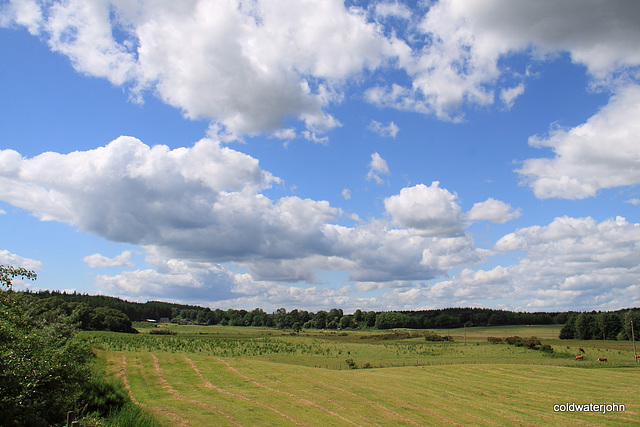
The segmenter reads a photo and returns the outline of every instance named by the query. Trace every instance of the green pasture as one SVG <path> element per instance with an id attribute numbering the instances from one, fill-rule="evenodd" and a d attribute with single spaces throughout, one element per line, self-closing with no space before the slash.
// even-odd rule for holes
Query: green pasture
<path id="1" fill-rule="evenodd" d="M 454 342 L 428 342 L 422 337 L 406 337 L 423 331 L 380 331 L 303 331 L 299 334 L 267 328 L 161 325 L 178 333 L 174 335 L 151 335 L 151 326 L 135 325 L 143 333 L 135 335 L 86 331 L 83 336 L 97 351 L 110 374 L 122 378 L 135 401 L 153 413 L 160 425 L 382 425 L 638 425 L 640 421 L 640 398 L 637 393 L 640 368 L 634 361 L 631 343 L 614 341 L 578 341 L 557 339 L 557 326 L 474 328 L 443 330 L 436 333 L 454 336 Z M 552 354 L 501 344 L 488 344 L 486 336 L 537 336 L 555 349 Z M 616 403 L 625 405 L 626 412 L 555 412 L 554 404 Z M 579 346 L 585 350 L 584 360 L 575 361 Z M 608 362 L 597 362 L 599 357 L 606 357 Z"/>

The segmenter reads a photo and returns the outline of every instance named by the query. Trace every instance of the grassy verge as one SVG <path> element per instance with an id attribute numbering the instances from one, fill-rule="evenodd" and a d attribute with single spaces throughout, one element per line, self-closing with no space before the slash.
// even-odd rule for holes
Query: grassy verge
<path id="1" fill-rule="evenodd" d="M 108 367 L 113 363 L 99 350 L 95 350 L 97 357 L 94 366 L 94 377 L 84 396 L 84 407 L 78 408 L 81 416 L 81 422 L 84 427 L 104 427 L 119 426 L 142 427 L 154 427 L 158 425 L 152 415 L 141 406 L 135 403 L 129 389 L 119 373 L 108 372 Z"/>

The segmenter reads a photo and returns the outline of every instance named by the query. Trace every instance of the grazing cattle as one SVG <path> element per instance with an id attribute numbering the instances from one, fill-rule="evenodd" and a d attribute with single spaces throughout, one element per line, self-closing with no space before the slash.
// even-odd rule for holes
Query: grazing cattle
<path id="1" fill-rule="evenodd" d="M 583 360 L 583 356 L 581 355 L 577 356 L 576 355 L 575 360 Z"/>
<path id="2" fill-rule="evenodd" d="M 636 359 L 640 358 L 640 355 L 636 355 L 634 356 Z"/>
<path id="3" fill-rule="evenodd" d="M 582 349 L 584 348 L 579 347 L 579 352 L 584 353 L 586 352 Z"/>
<path id="4" fill-rule="evenodd" d="M 607 358 L 599 358 L 598 361 L 601 362 L 606 362 L 607 360 Z"/>

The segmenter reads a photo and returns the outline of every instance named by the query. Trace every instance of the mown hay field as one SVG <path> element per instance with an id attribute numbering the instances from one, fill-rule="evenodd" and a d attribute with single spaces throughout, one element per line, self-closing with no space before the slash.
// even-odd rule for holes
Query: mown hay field
<path id="1" fill-rule="evenodd" d="M 254 328 L 172 326 L 178 335 L 148 335 L 148 329 L 137 335 L 95 332 L 83 334 L 107 365 L 107 372 L 122 379 L 134 400 L 148 409 L 162 426 L 259 425 L 479 425 L 638 425 L 640 421 L 640 398 L 637 392 L 640 375 L 640 367 L 634 363 L 630 342 L 558 341 L 549 326 L 517 327 L 502 329 L 436 331 L 454 336 L 454 342 L 427 342 L 424 338 L 410 336 L 425 331 L 371 332 L 315 332 L 296 335 L 272 329 Z M 486 336 L 530 336 L 532 331 L 556 351 L 552 354 L 501 344 L 488 344 Z M 553 405 L 580 404 L 624 404 L 625 412 L 557 412 Z M 579 346 L 585 350 L 584 360 L 575 361 Z M 599 357 L 607 357 L 607 362 L 597 362 Z"/>

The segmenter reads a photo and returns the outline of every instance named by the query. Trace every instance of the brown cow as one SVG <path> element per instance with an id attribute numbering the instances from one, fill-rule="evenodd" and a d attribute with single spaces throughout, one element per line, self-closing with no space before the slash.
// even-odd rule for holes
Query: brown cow
<path id="1" fill-rule="evenodd" d="M 634 356 L 636 359 L 640 358 L 640 355 L 636 355 Z"/>
<path id="2" fill-rule="evenodd" d="M 577 356 L 576 355 L 575 360 L 583 360 L 583 356 L 581 355 Z"/>
<path id="3" fill-rule="evenodd" d="M 606 362 L 607 360 L 607 358 L 599 358 L 598 361 L 601 362 Z"/>

